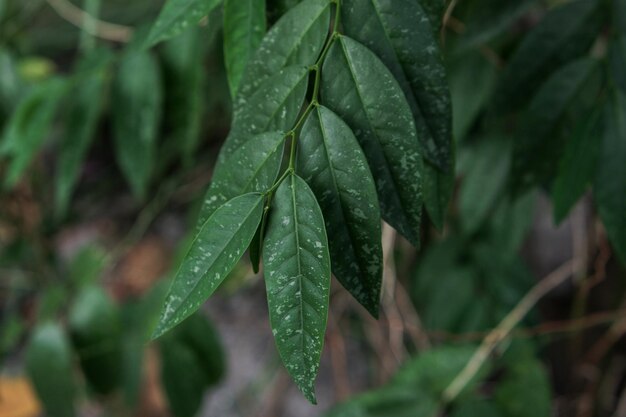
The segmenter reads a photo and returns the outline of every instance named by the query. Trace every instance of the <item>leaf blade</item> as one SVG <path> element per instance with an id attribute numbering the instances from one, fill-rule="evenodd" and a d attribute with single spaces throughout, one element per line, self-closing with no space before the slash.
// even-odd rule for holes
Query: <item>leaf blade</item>
<path id="1" fill-rule="evenodd" d="M 411 111 L 398 84 L 382 62 L 370 51 L 359 43 L 344 36 L 340 36 L 331 47 L 322 72 L 321 91 L 323 101 L 327 107 L 341 117 L 355 133 L 366 156 L 375 179 L 383 218 L 413 244 L 419 247 L 419 239 L 422 205 L 422 180 L 423 164 Z"/>
<path id="2" fill-rule="evenodd" d="M 250 193 L 235 198 L 220 207 L 205 223 L 197 235 L 179 269 L 169 290 L 161 316 L 152 337 L 154 339 L 162 335 L 196 311 L 200 306 L 215 290 L 237 263 L 250 243 L 261 219 L 263 198 L 262 194 Z"/>
<path id="3" fill-rule="evenodd" d="M 322 214 L 314 195 L 304 180 L 292 174 L 277 189 L 269 219 L 267 233 L 264 243 L 263 255 L 270 320 L 279 354 L 287 370 L 307 399 L 315 404 L 314 382 L 319 366 L 327 320 L 331 272 L 327 238 Z"/>

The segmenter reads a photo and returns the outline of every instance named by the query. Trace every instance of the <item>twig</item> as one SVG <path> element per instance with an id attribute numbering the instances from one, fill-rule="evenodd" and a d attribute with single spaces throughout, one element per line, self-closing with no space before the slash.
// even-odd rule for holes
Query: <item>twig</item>
<path id="1" fill-rule="evenodd" d="M 555 270 L 533 287 L 509 314 L 501 321 L 499 325 L 488 334 L 465 367 L 455 378 L 443 393 L 443 399 L 447 404 L 456 399 L 462 391 L 478 372 L 496 347 L 502 341 L 508 336 L 513 329 L 542 297 L 571 277 L 573 272 L 577 271 L 580 266 L 578 260 L 570 260 Z"/>
<path id="2" fill-rule="evenodd" d="M 441 34 L 441 41 L 442 45 L 445 45 L 445 39 L 446 41 L 445 34 L 445 30 L 452 16 L 452 14 L 458 2 L 458 0 L 452 0 L 449 4 L 444 14 L 443 18 Z"/>
<path id="3" fill-rule="evenodd" d="M 127 26 L 106 22 L 95 18 L 67 0 L 45 0 L 57 13 L 57 14 L 70 23 L 80 28 L 91 35 L 105 40 L 125 43 L 129 41 L 133 33 L 133 29 Z"/>

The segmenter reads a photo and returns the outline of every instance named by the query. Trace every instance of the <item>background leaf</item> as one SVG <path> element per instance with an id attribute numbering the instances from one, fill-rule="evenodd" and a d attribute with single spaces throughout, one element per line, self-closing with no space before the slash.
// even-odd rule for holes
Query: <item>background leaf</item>
<path id="1" fill-rule="evenodd" d="M 333 273 L 342 284 L 374 317 L 378 317 L 382 276 L 382 268 L 383 258 L 381 240 L 380 213 L 375 185 L 364 154 L 350 128 L 336 115 L 325 107 L 316 107 L 304 125 L 298 146 L 297 171 L 310 186 L 318 200 L 325 220 L 329 243 Z"/>
<path id="2" fill-rule="evenodd" d="M 27 372 L 48 417 L 70 417 L 75 415 L 74 401 L 76 388 L 73 377 L 72 354 L 70 345 L 63 331 L 58 325 L 51 323 L 45 323 L 37 326 L 32 335 L 26 353 L 25 362 Z"/>
<path id="3" fill-rule="evenodd" d="M 202 18 L 206 16 L 216 7 L 220 4 L 220 0 L 167 0 L 148 36 L 146 43 L 147 46 L 152 46 L 161 41 L 167 40 L 179 35 L 185 30 L 199 23 Z"/>
<path id="4" fill-rule="evenodd" d="M 136 196 L 142 199 L 146 197 L 148 185 L 154 169 L 156 153 L 157 137 L 161 119 L 163 94 L 161 76 L 157 61 L 148 52 L 131 49 L 122 57 L 113 86 L 112 112 L 116 156 L 121 169 Z"/>
<path id="5" fill-rule="evenodd" d="M 287 370 L 307 399 L 315 404 L 314 382 L 319 366 L 327 320 L 329 300 L 331 269 L 327 237 L 322 213 L 313 193 L 304 180 L 293 174 L 286 178 L 277 190 L 272 204 L 263 251 L 263 258 L 271 327 L 280 356 Z"/>

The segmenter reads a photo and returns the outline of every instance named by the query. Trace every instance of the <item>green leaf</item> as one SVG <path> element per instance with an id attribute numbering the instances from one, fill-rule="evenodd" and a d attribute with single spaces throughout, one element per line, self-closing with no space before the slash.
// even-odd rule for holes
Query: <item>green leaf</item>
<path id="1" fill-rule="evenodd" d="M 453 114 L 453 137 L 458 142 L 462 142 L 468 134 L 475 123 L 477 118 L 487 104 L 496 81 L 496 69 L 480 52 L 471 52 L 460 57 L 449 64 L 449 75 Z"/>
<path id="2" fill-rule="evenodd" d="M 528 12 L 531 6 L 538 1 L 535 0 L 473 0 L 475 1 L 461 3 L 455 11 L 460 11 L 454 15 L 464 23 L 464 29 L 458 41 L 454 46 L 453 51 L 457 53 L 481 46 L 492 40 L 497 36 L 509 29 L 524 13 Z"/>
<path id="3" fill-rule="evenodd" d="M 101 287 L 89 286 L 80 291 L 69 313 L 69 326 L 73 343 L 79 355 L 83 372 L 87 380 L 95 391 L 100 394 L 109 394 L 120 385 L 122 376 L 122 339 L 121 318 L 117 307 Z"/>
<path id="4" fill-rule="evenodd" d="M 445 220 L 449 205 L 454 193 L 456 176 L 454 156 L 455 152 L 455 146 L 453 143 L 453 152 L 452 165 L 447 173 L 442 172 L 437 168 L 426 161 L 424 163 L 424 174 L 423 183 L 424 205 L 426 210 L 433 224 L 439 231 L 443 230 L 445 224 Z"/>
<path id="5" fill-rule="evenodd" d="M 153 334 L 153 339 L 159 337 L 195 312 L 215 290 L 237 263 L 250 243 L 260 222 L 263 209 L 263 198 L 261 194 L 252 193 L 237 197 L 224 204 L 208 218 L 198 233 L 176 275 L 167 296 L 160 320 Z"/>
<path id="6" fill-rule="evenodd" d="M 280 356 L 287 370 L 307 399 L 315 404 L 314 382 L 318 371 L 327 321 L 331 271 L 327 238 L 322 213 L 313 193 L 304 180 L 292 173 L 277 189 L 272 205 L 263 250 L 266 284 L 271 326 Z"/>
<path id="7" fill-rule="evenodd" d="M 434 417 L 438 415 L 439 405 L 437 399 L 430 396 L 420 391 L 416 391 L 409 387 L 391 385 L 359 395 L 351 399 L 347 402 L 336 407 L 323 416 L 327 417 Z"/>
<path id="8" fill-rule="evenodd" d="M 532 100 L 522 122 L 519 134 L 515 141 L 513 154 L 512 177 L 514 190 L 522 192 L 535 185 L 549 181 L 555 173 L 558 165 L 554 162 L 562 155 L 565 138 L 571 134 L 569 130 L 596 105 L 595 102 L 602 84 L 602 72 L 598 62 L 588 57 L 571 63 L 560 69 L 545 82 Z"/>
<path id="9" fill-rule="evenodd" d="M 390 70 L 404 91 L 413 114 L 419 139 L 426 158 L 441 169 L 447 171 L 451 165 L 452 111 L 446 73 L 437 39 L 433 33 L 424 11 L 416 0 L 396 0 L 392 2 L 380 0 L 344 0 L 342 7 L 343 24 L 347 35 L 367 46 L 379 57 Z"/>
<path id="10" fill-rule="evenodd" d="M 626 0 L 613 0 L 614 4 L 613 16 L 614 20 L 614 24 L 615 28 L 619 30 L 622 34 L 626 35 Z"/>
<path id="11" fill-rule="evenodd" d="M 541 21 L 526 37 L 510 59 L 500 79 L 493 104 L 496 111 L 501 112 L 518 109 L 524 102 L 541 84 L 552 71 L 570 61 L 585 54 L 590 48 L 601 29 L 603 23 L 602 2 L 595 0 L 574 0 L 550 10 Z"/>
<path id="12" fill-rule="evenodd" d="M 285 135 L 281 132 L 271 132 L 255 136 L 241 146 L 228 160 L 217 167 L 213 175 L 212 182 L 200 212 L 199 221 L 200 226 L 223 204 L 229 200 L 239 195 L 251 192 L 265 192 L 273 186 L 280 170 L 284 149 L 284 139 Z"/>
<path id="13" fill-rule="evenodd" d="M 420 4 L 429 20 L 435 37 L 439 35 L 441 30 L 446 7 L 446 0 L 415 0 Z"/>
<path id="14" fill-rule="evenodd" d="M 350 128 L 336 115 L 325 107 L 317 107 L 310 115 L 304 125 L 298 145 L 297 172 L 311 187 L 321 207 L 325 220 L 329 241 L 333 273 L 342 284 L 374 317 L 378 317 L 382 276 L 382 265 L 383 261 L 381 239 L 380 213 L 375 185 L 364 154 Z"/>
<path id="15" fill-rule="evenodd" d="M 9 50 L 8 50 L 0 46 L 0 123 L 4 123 L 4 117 L 13 111 L 18 102 L 23 88 L 22 81 L 19 76 L 18 71 L 17 64 L 14 57 Z"/>
<path id="16" fill-rule="evenodd" d="M 26 97 L 21 100 L 5 127 L 0 149 L 0 156 L 5 155 L 11 159 L 5 171 L 4 185 L 8 187 L 14 187 L 35 157 L 50 132 L 55 115 L 68 86 L 67 81 L 57 78 L 53 78 L 34 87 Z"/>
<path id="17" fill-rule="evenodd" d="M 593 181 L 597 159 L 602 143 L 601 132 L 602 126 L 600 112 L 594 112 L 589 117 L 582 120 L 578 123 L 565 148 L 565 152 L 560 160 L 558 172 L 552 190 L 552 198 L 554 206 L 554 217 L 557 224 L 561 222 Z"/>
<path id="18" fill-rule="evenodd" d="M 271 131 L 287 131 L 292 128 L 300 112 L 306 94 L 308 83 L 308 72 L 306 68 L 295 66 L 284 69 L 265 81 L 258 90 L 235 115 L 230 133 L 225 142 L 220 152 L 218 164 L 222 164 L 227 159 L 244 143 L 256 135 Z"/>
<path id="19" fill-rule="evenodd" d="M 235 98 L 242 77 L 249 61 L 256 51 L 266 32 L 265 0 L 224 0 L 224 53 L 231 95 Z"/>
<path id="20" fill-rule="evenodd" d="M 622 263 L 626 264 L 626 209 L 626 164 L 623 163 L 626 159 L 626 96 L 617 90 L 606 108 L 605 119 L 604 138 L 595 180 L 594 193 L 600 215 L 615 250 Z"/>
<path id="21" fill-rule="evenodd" d="M 68 98 L 69 102 L 66 117 L 64 134 L 59 146 L 57 169 L 55 181 L 55 207 L 58 215 L 64 215 L 67 210 L 72 194 L 78 180 L 84 159 L 91 143 L 95 137 L 99 119 L 104 105 L 107 70 L 112 58 L 111 52 L 107 50 L 99 50 L 93 52 L 85 58 L 83 62 L 79 62 L 79 71 L 87 73 L 78 75 L 79 79 Z M 81 71 L 81 67 L 88 69 Z"/>
<path id="22" fill-rule="evenodd" d="M 162 87 L 160 70 L 156 61 L 147 51 L 130 50 L 123 57 L 113 84 L 112 114 L 113 130 L 117 160 L 135 195 L 140 198 L 145 198 L 150 179 L 154 168 L 157 139 L 162 110 Z"/>
<path id="23" fill-rule="evenodd" d="M 450 417 L 501 417 L 502 415 L 497 408 L 489 401 L 480 399 L 473 398 L 463 401 L 456 407 Z"/>
<path id="24" fill-rule="evenodd" d="M 419 245 L 419 239 L 422 205 L 421 188 L 423 165 L 412 114 L 399 85 L 384 65 L 374 54 L 361 44 L 345 36 L 339 36 L 330 49 L 323 68 L 321 91 L 323 102 L 351 127 L 364 151 L 376 182 L 382 214 L 385 220 L 416 246 Z"/>
<path id="25" fill-rule="evenodd" d="M 34 386 L 38 398 L 41 402 L 47 416 L 52 417 L 70 417 L 75 415 L 74 401 L 75 397 L 75 382 L 73 376 L 74 372 L 72 364 L 72 353 L 70 345 L 61 327 L 52 323 L 38 325 L 34 331 L 26 351 L 25 362 L 26 370 L 30 379 Z"/>
<path id="26" fill-rule="evenodd" d="M 165 43 L 162 50 L 163 77 L 165 88 L 165 104 L 164 121 L 166 141 L 160 154 L 171 160 L 179 155 L 183 158 L 183 162 L 187 165 L 191 164 L 200 139 L 201 124 L 205 81 L 204 65 L 205 33 L 198 28 L 193 28 L 182 35 Z"/>
<path id="27" fill-rule="evenodd" d="M 626 34 L 616 38 L 611 42 L 610 47 L 609 58 L 611 69 L 611 75 L 616 85 L 626 94 L 626 71 L 623 70 L 626 68 Z M 626 15 L 626 6 L 624 6 L 625 11 L 624 12 Z"/>
<path id="28" fill-rule="evenodd" d="M 289 66 L 307 67 L 313 65 L 321 52 L 329 31 L 330 21 L 330 0 L 304 0 L 284 15 L 270 30 L 260 44 L 253 58 L 249 61 L 239 86 L 238 94 L 234 101 L 235 113 L 247 106 L 247 102 L 265 81 L 283 69 Z"/>
<path id="29" fill-rule="evenodd" d="M 145 44 L 148 48 L 160 42 L 174 37 L 179 35 L 184 31 L 199 23 L 202 18 L 206 16 L 216 7 L 222 2 L 219 0 L 168 0 L 163 7 L 156 21 L 151 29 Z"/>
<path id="30" fill-rule="evenodd" d="M 546 371 L 538 360 L 531 356 L 526 358 L 517 358 L 509 363 L 509 367 L 505 372 L 505 377 L 496 386 L 494 394 L 494 401 L 505 417 L 525 417 L 529 416 L 548 417 L 552 415 L 552 396 L 549 377 Z"/>
<path id="31" fill-rule="evenodd" d="M 469 157 L 471 161 L 470 166 L 464 176 L 459 196 L 459 217 L 462 222 L 462 228 L 465 233 L 470 234 L 475 233 L 485 221 L 494 208 L 498 200 L 502 195 L 507 184 L 511 161 L 511 144 L 506 138 L 498 137 L 488 137 L 479 142 L 471 152 Z"/>

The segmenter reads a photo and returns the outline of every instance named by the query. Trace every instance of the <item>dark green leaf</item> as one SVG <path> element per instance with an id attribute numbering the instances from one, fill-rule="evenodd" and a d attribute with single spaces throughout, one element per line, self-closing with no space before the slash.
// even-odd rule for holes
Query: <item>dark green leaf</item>
<path id="1" fill-rule="evenodd" d="M 615 22 L 615 26 L 622 34 L 626 35 L 626 0 L 613 0 L 614 4 L 613 17 Z"/>
<path id="2" fill-rule="evenodd" d="M 190 165 L 199 142 L 200 136 L 205 80 L 204 66 L 205 34 L 198 28 L 193 28 L 182 35 L 165 43 L 162 50 L 163 71 L 165 87 L 165 108 L 164 119 L 166 143 L 161 151 L 165 158 L 171 159 L 181 155 L 185 164 Z"/>
<path id="3" fill-rule="evenodd" d="M 71 348 L 63 331 L 57 324 L 47 323 L 38 326 L 34 331 L 26 352 L 25 363 L 28 375 L 48 417 L 70 417 L 75 415 L 74 401 L 75 395 L 75 383 L 73 377 L 72 355 Z"/>
<path id="4" fill-rule="evenodd" d="M 101 394 L 109 394 L 120 385 L 122 374 L 122 337 L 121 320 L 117 306 L 101 288 L 94 286 L 90 286 L 83 289 L 78 295 L 69 312 L 69 323 L 72 339 L 81 360 L 81 366 L 87 380 L 95 391 Z"/>
<path id="5" fill-rule="evenodd" d="M 464 29 L 457 43 L 454 48 L 454 52 L 464 51 L 485 44 L 506 30 L 530 8 L 537 0 L 476 0 L 462 3 L 460 3 L 457 9 L 461 12 L 454 15 L 464 23 Z"/>
<path id="6" fill-rule="evenodd" d="M 573 62 L 559 70 L 544 83 L 532 101 L 523 119 L 521 128 L 515 142 L 513 155 L 512 178 L 515 191 L 524 191 L 531 186 L 549 181 L 555 173 L 557 166 L 556 162 L 562 153 L 566 136 L 571 135 L 570 131 L 577 121 L 593 108 L 601 86 L 602 80 L 601 68 L 597 61 L 590 59 L 582 59 Z"/>
<path id="7" fill-rule="evenodd" d="M 404 91 L 414 116 L 418 136 L 427 159 L 446 172 L 451 164 L 452 114 L 446 72 L 438 44 L 424 11 L 416 0 L 396 0 L 392 2 L 377 0 L 344 0 L 342 7 L 342 15 L 346 34 L 367 46 L 386 64 Z"/>
<path id="8" fill-rule="evenodd" d="M 330 19 L 330 0 L 304 0 L 284 15 L 269 31 L 258 48 L 254 56 L 249 62 L 240 83 L 238 94 L 234 102 L 235 113 L 247 106 L 247 102 L 262 84 L 266 80 L 288 66 L 307 67 L 313 65 L 321 51 L 329 31 Z"/>
<path id="9" fill-rule="evenodd" d="M 577 125 L 567 144 L 559 165 L 558 173 L 553 186 L 552 195 L 554 207 L 554 217 L 557 224 L 563 220 L 573 206 L 593 181 L 597 157 L 602 145 L 602 139 L 601 130 L 602 126 L 600 113 L 594 112 L 591 116 L 580 121 Z"/>
<path id="10" fill-rule="evenodd" d="M 73 88 L 69 97 L 69 101 L 65 124 L 65 131 L 59 146 L 59 158 L 57 166 L 55 196 L 55 205 L 58 216 L 65 214 L 82 167 L 88 148 L 95 137 L 99 118 L 103 108 L 106 82 L 106 73 L 112 57 L 111 53 L 107 50 L 94 51 L 94 52 L 79 63 L 79 67 L 87 67 L 86 74 L 79 74 L 79 80 Z"/>
<path id="11" fill-rule="evenodd" d="M 367 48 L 355 41 L 344 36 L 340 36 L 331 47 L 322 72 L 322 84 L 321 88 L 323 102 L 343 119 L 351 127 L 364 151 L 376 182 L 382 214 L 385 220 L 415 245 L 419 245 L 419 239 L 422 205 L 421 188 L 423 165 L 412 114 L 400 87 L 384 64 Z"/>
<path id="12" fill-rule="evenodd" d="M 449 74 L 453 113 L 453 131 L 454 139 L 458 142 L 463 141 L 472 127 L 481 111 L 486 106 L 496 80 L 496 68 L 484 56 L 477 52 L 471 52 L 450 63 Z"/>
<path id="13" fill-rule="evenodd" d="M 614 39 L 610 47 L 609 57 L 611 68 L 611 75 L 616 85 L 626 94 L 626 34 Z M 626 15 L 626 10 L 624 12 Z M 625 10 L 626 6 L 624 6 Z"/>
<path id="14" fill-rule="evenodd" d="M 3 123 L 3 118 L 13 111 L 19 100 L 20 93 L 23 87 L 18 72 L 17 64 L 12 54 L 4 48 L 0 47 L 0 123 Z"/>
<path id="15" fill-rule="evenodd" d="M 459 211 L 463 230 L 469 234 L 476 232 L 487 218 L 501 196 L 507 183 L 511 160 L 510 141 L 500 137 L 491 137 L 483 139 L 468 155 L 471 161 L 463 179 L 459 197 Z"/>
<path id="16" fill-rule="evenodd" d="M 26 97 L 21 100 L 5 127 L 0 149 L 0 156 L 6 155 L 11 159 L 4 174 L 4 185 L 11 188 L 17 183 L 36 155 L 50 132 L 53 120 L 60 102 L 67 90 L 68 84 L 65 80 L 54 78 L 34 87 Z"/>
<path id="17" fill-rule="evenodd" d="M 229 83 L 232 97 L 236 96 L 240 81 L 250 59 L 255 53 L 265 34 L 266 29 L 265 0 L 224 0 L 224 52 Z"/>
<path id="18" fill-rule="evenodd" d="M 333 273 L 342 284 L 374 317 L 378 317 L 383 261 L 381 239 L 380 214 L 374 181 L 364 154 L 350 128 L 336 115 L 324 107 L 317 107 L 310 115 L 303 128 L 298 146 L 297 171 L 311 187 L 319 202 L 326 222 L 326 228 L 329 238 Z"/>
<path id="19" fill-rule="evenodd" d="M 420 391 L 416 391 L 410 387 L 398 386 L 392 385 L 360 395 L 337 407 L 323 416 L 328 417 L 434 417 L 438 414 L 439 406 L 438 401 L 434 398 Z"/>
<path id="20" fill-rule="evenodd" d="M 550 381 L 546 372 L 541 363 L 532 357 L 518 358 L 510 363 L 509 367 L 506 371 L 504 379 L 497 384 L 494 394 L 495 401 L 504 416 L 509 417 L 550 417 L 552 413 Z"/>
<path id="21" fill-rule="evenodd" d="M 501 417 L 502 415 L 496 407 L 488 401 L 479 399 L 472 398 L 472 399 L 461 402 L 451 415 L 451 417 Z"/>
<path id="22" fill-rule="evenodd" d="M 222 163 L 227 159 L 244 143 L 250 140 L 255 135 L 272 131 L 287 131 L 292 128 L 301 110 L 308 86 L 308 72 L 306 68 L 294 66 L 285 68 L 264 82 L 257 91 L 235 115 L 230 133 L 220 152 L 218 163 Z"/>
<path id="23" fill-rule="evenodd" d="M 202 225 L 215 211 L 219 207 L 227 201 L 239 195 L 251 192 L 264 192 L 271 188 L 278 175 L 282 160 L 284 148 L 284 134 L 280 132 L 271 132 L 255 136 L 245 143 L 226 161 L 217 167 L 213 175 L 212 181 L 199 216 L 199 224 Z"/>
<path id="24" fill-rule="evenodd" d="M 220 0 L 168 0 L 161 11 L 149 34 L 146 42 L 146 46 L 152 46 L 161 41 L 169 39 L 179 35 L 184 31 L 199 23 L 202 18 L 206 16 L 216 7 L 220 4 Z"/>
<path id="25" fill-rule="evenodd" d="M 603 143 L 595 181 L 594 193 L 600 216 L 606 228 L 609 237 L 619 258 L 626 265 L 626 165 L 623 161 L 626 161 L 626 96 L 617 90 L 606 108 L 604 135 Z"/>
<path id="26" fill-rule="evenodd" d="M 443 230 L 445 224 L 445 220 L 449 204 L 453 196 L 456 178 L 455 171 L 454 150 L 455 146 L 453 143 L 453 152 L 452 165 L 447 173 L 442 172 L 425 160 L 424 167 L 423 189 L 424 197 L 424 206 L 433 224 L 439 231 Z"/>
<path id="27" fill-rule="evenodd" d="M 115 144 L 117 160 L 135 195 L 141 198 L 145 198 L 151 175 L 154 168 L 158 130 L 160 125 L 162 98 L 162 87 L 160 70 L 156 61 L 147 51 L 130 50 L 122 58 L 113 86 L 112 113 Z"/>
<path id="28" fill-rule="evenodd" d="M 153 338 L 159 337 L 195 312 L 215 290 L 237 263 L 250 243 L 259 224 L 263 209 L 263 196 L 259 194 L 247 194 L 235 198 L 224 204 L 208 218 L 198 233 L 179 269 L 170 288 L 160 320 L 153 334 Z"/>
<path id="29" fill-rule="evenodd" d="M 314 382 L 319 366 L 327 320 L 331 271 L 327 238 L 322 213 L 313 193 L 304 180 L 293 174 L 285 179 L 276 192 L 270 214 L 263 250 L 264 267 L 271 326 L 280 356 L 287 370 L 308 400 L 315 404 Z"/>
<path id="30" fill-rule="evenodd" d="M 501 77 L 494 102 L 494 108 L 500 112 L 517 109 L 541 84 L 552 71 L 570 61 L 585 54 L 590 48 L 594 40 L 599 33 L 604 20 L 601 6 L 603 2 L 595 0 L 573 0 L 551 10 L 544 18 L 526 37 L 510 59 L 504 72 Z"/>
<path id="31" fill-rule="evenodd" d="M 443 21 L 443 19 L 446 7 L 446 0 L 414 0 L 419 3 L 424 10 L 430 22 L 433 32 L 435 36 L 439 36 Z"/>

